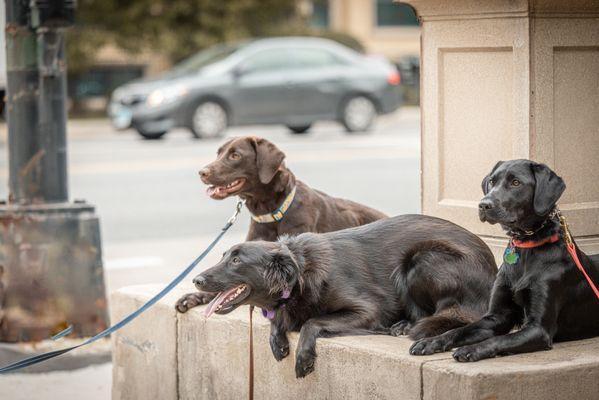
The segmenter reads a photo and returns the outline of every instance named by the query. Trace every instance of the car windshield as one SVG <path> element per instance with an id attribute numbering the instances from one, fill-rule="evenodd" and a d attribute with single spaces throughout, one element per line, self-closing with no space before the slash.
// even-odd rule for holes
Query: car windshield
<path id="1" fill-rule="evenodd" d="M 219 45 L 211 47 L 196 54 L 184 60 L 172 68 L 167 74 L 169 76 L 180 76 L 197 72 L 204 67 L 224 59 L 239 49 L 243 45 L 238 43 L 238 44 Z"/>

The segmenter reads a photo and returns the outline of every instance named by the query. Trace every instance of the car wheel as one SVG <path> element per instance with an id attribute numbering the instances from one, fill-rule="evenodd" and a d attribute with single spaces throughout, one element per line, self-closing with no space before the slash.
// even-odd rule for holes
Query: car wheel
<path id="1" fill-rule="evenodd" d="M 137 128 L 137 131 L 144 139 L 149 140 L 154 140 L 162 138 L 167 132 L 167 131 L 150 132 L 139 128 Z"/>
<path id="2" fill-rule="evenodd" d="M 365 96 L 360 95 L 356 96 L 353 96 L 346 100 L 341 111 L 341 121 L 345 128 L 349 132 L 360 132 L 368 130 L 372 125 L 377 114 L 376 107 L 372 100 Z"/>
<path id="3" fill-rule="evenodd" d="M 222 136 L 228 124 L 228 119 L 226 110 L 222 105 L 214 101 L 204 101 L 197 105 L 192 114 L 190 127 L 193 134 L 196 138 L 203 138 L 210 139 Z"/>
<path id="4" fill-rule="evenodd" d="M 308 132 L 311 127 L 311 124 L 306 124 L 308 125 L 304 125 L 288 126 L 288 128 L 295 134 L 303 134 Z"/>

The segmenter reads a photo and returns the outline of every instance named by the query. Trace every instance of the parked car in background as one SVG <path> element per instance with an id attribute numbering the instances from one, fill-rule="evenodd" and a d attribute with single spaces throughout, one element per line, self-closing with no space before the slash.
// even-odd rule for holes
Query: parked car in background
<path id="1" fill-rule="evenodd" d="M 117 129 L 135 128 L 145 139 L 158 139 L 174 127 L 188 127 L 197 138 L 212 138 L 221 136 L 228 126 L 259 124 L 283 124 L 296 134 L 306 133 L 314 122 L 325 120 L 340 121 L 349 133 L 369 130 L 377 115 L 395 111 L 400 106 L 399 73 L 393 64 L 384 59 L 365 56 L 335 42 L 325 39 L 301 37 L 285 37 L 253 40 L 239 43 L 218 45 L 196 54 L 157 78 L 133 81 L 113 91 L 109 107 L 109 115 Z"/>

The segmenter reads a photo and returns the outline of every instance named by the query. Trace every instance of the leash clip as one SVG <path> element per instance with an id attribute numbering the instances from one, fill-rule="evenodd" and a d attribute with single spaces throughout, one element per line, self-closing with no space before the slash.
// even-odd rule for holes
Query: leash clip
<path id="1" fill-rule="evenodd" d="M 559 215 L 559 219 L 567 246 L 570 247 L 573 245 L 573 241 L 568 225 L 564 216 L 560 214 Z"/>
<path id="2" fill-rule="evenodd" d="M 554 216 L 558 217 L 559 221 L 567 247 L 573 247 L 573 239 L 568 225 L 565 217 L 561 212 L 558 207 L 556 207 L 553 212 Z"/>
<path id="3" fill-rule="evenodd" d="M 237 203 L 236 206 L 234 214 L 230 217 L 227 223 L 227 225 L 232 225 L 236 220 L 239 215 L 245 204 L 246 200 L 240 198 Z"/>

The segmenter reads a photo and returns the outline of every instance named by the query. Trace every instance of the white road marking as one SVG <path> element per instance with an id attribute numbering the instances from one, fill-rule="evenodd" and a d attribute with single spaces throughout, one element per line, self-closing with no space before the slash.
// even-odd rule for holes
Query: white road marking
<path id="1" fill-rule="evenodd" d="M 144 257 L 131 257 L 111 259 L 105 260 L 104 265 L 104 270 L 131 269 L 141 268 L 156 267 L 160 267 L 165 265 L 164 259 L 160 257 L 150 256 Z"/>

